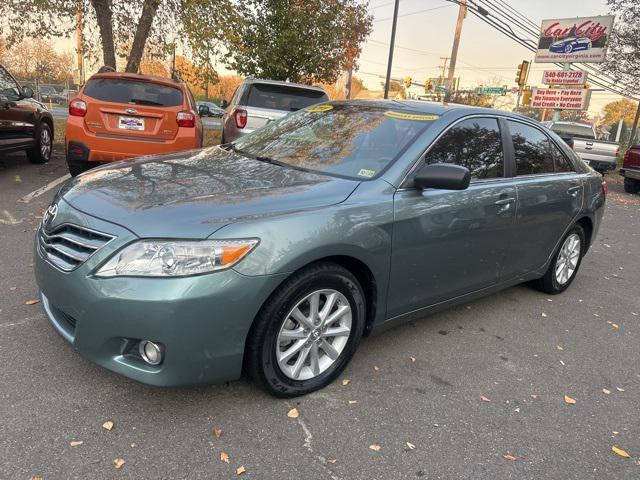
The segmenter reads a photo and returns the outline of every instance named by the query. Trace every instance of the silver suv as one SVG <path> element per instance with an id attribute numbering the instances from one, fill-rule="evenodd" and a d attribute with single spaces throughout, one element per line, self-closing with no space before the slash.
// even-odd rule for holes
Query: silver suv
<path id="1" fill-rule="evenodd" d="M 279 81 L 266 80 L 247 78 L 236 89 L 230 102 L 223 101 L 221 105 L 225 110 L 222 122 L 222 138 L 221 143 L 228 143 L 265 125 L 270 121 L 278 119 L 291 112 L 296 111 L 311 105 L 329 100 L 325 91 L 319 87 Z"/>

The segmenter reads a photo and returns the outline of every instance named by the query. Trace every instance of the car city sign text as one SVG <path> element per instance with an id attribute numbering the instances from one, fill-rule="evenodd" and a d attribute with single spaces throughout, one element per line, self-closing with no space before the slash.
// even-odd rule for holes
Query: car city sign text
<path id="1" fill-rule="evenodd" d="M 592 17 L 553 19 L 542 20 L 539 39 L 535 58 L 536 62 L 570 63 L 575 62 L 600 62 L 604 61 L 607 43 L 613 26 L 614 16 L 596 16 Z"/>

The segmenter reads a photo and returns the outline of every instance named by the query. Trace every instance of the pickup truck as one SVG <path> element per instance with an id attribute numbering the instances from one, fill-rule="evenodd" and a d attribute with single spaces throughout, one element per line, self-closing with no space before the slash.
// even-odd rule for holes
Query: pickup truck
<path id="1" fill-rule="evenodd" d="M 640 144 L 630 147 L 625 154 L 622 168 L 620 169 L 620 173 L 624 178 L 624 188 L 627 193 L 640 193 Z"/>
<path id="2" fill-rule="evenodd" d="M 616 167 L 619 145 L 615 142 L 600 140 L 596 139 L 595 131 L 592 126 L 574 122 L 557 121 L 559 122 L 546 122 L 545 125 L 564 139 L 573 138 L 573 145 L 572 147 L 578 156 L 595 170 L 604 175 L 607 172 L 615 169 Z"/>

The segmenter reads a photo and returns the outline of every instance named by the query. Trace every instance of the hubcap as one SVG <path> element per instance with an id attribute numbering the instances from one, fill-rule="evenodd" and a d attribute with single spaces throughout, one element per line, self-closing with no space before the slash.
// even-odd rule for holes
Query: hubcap
<path id="1" fill-rule="evenodd" d="M 350 335 L 352 324 L 352 313 L 350 305 L 346 297 L 340 292 L 330 289 L 326 289 L 313 292 L 305 297 L 296 304 L 284 320 L 279 332 L 276 345 L 276 355 L 278 364 L 283 374 L 294 380 L 305 380 L 318 376 L 335 363 L 347 344 Z"/>
<path id="2" fill-rule="evenodd" d="M 555 271 L 556 281 L 561 285 L 566 284 L 575 272 L 580 257 L 581 247 L 580 237 L 575 233 L 568 236 L 565 240 L 561 248 L 556 262 Z"/>
<path id="3" fill-rule="evenodd" d="M 51 141 L 50 136 L 48 130 L 42 129 L 40 137 L 40 144 L 41 156 L 46 159 L 48 158 L 51 150 Z"/>

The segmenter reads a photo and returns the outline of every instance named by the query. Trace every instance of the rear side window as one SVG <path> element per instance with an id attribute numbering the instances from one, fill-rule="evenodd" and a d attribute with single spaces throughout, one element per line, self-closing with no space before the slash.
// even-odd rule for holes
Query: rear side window
<path id="1" fill-rule="evenodd" d="M 562 137 L 572 137 L 590 139 L 595 139 L 594 133 L 591 127 L 587 125 L 559 124 L 553 124 L 551 128 L 552 130 Z"/>
<path id="2" fill-rule="evenodd" d="M 329 101 L 327 95 L 322 91 L 279 85 L 262 84 L 252 84 L 249 88 L 247 99 L 247 106 L 270 109 L 289 111 L 296 111 L 319 102 Z"/>
<path id="3" fill-rule="evenodd" d="M 84 94 L 97 100 L 111 102 L 143 105 L 165 107 L 171 107 L 183 105 L 183 96 L 180 89 L 167 86 L 155 83 L 120 79 L 102 78 L 89 80 L 84 89 Z"/>
<path id="4" fill-rule="evenodd" d="M 9 99 L 13 99 L 18 97 L 20 95 L 20 91 L 15 81 L 11 76 L 4 68 L 0 67 L 0 94 L 9 97 Z"/>
<path id="5" fill-rule="evenodd" d="M 500 130 L 497 120 L 492 118 L 474 118 L 460 122 L 445 132 L 437 141 L 427 154 L 426 163 L 452 163 L 466 167 L 471 173 L 472 178 L 476 179 L 497 178 L 504 176 L 504 160 Z"/>
<path id="6" fill-rule="evenodd" d="M 514 149 L 516 164 L 516 175 L 526 175 L 552 173 L 554 172 L 554 162 L 548 137 L 541 131 L 533 127 L 521 123 L 508 120 L 509 129 L 511 133 Z"/>

